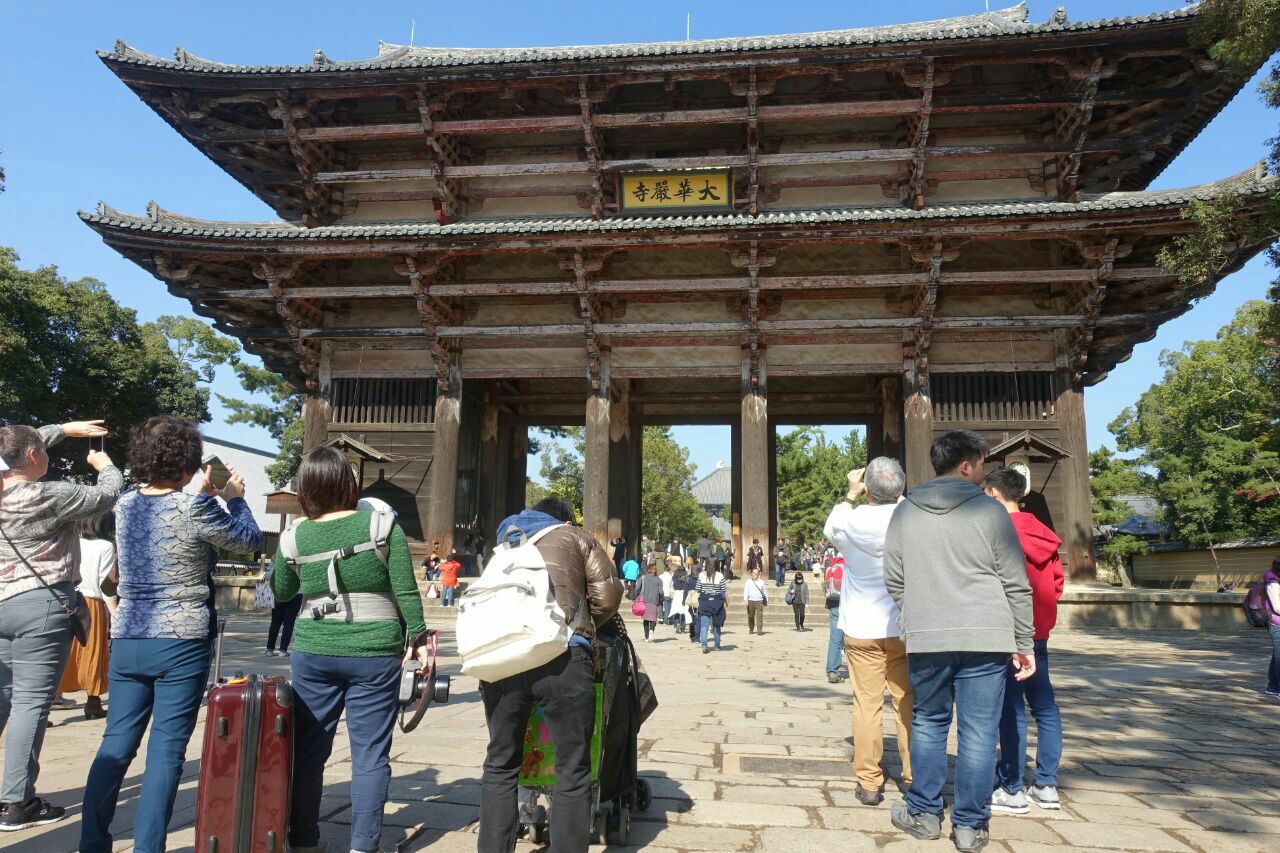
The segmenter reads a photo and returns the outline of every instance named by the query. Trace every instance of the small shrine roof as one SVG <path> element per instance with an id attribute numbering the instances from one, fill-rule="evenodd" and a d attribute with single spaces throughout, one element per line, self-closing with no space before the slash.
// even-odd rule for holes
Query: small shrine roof
<path id="1" fill-rule="evenodd" d="M 1230 194 L 1263 196 L 1280 188 L 1280 177 L 1267 175 L 1263 161 L 1229 178 L 1186 188 L 1084 195 L 1080 202 L 1017 200 L 930 206 L 921 210 L 894 206 L 765 211 L 755 217 L 744 213 L 696 216 L 615 217 L 596 220 L 586 216 L 481 220 L 476 219 L 442 225 L 427 221 L 392 221 L 328 225 L 310 228 L 286 221 L 242 222 L 205 220 L 172 213 L 151 202 L 145 215 L 128 214 L 100 203 L 94 213 L 79 211 L 80 218 L 93 227 L 176 236 L 235 239 L 321 241 L 360 238 L 416 238 L 485 235 L 519 235 L 559 233 L 595 233 L 678 230 L 712 230 L 737 227 L 758 227 L 901 221 L 929 221 L 1023 216 L 1070 217 L 1082 214 L 1184 205 L 1193 200 L 1208 200 Z"/>
<path id="2" fill-rule="evenodd" d="M 309 64 L 239 65 L 204 59 L 178 46 L 172 59 L 150 54 L 118 41 L 112 51 L 97 51 L 102 60 L 126 65 L 214 74 L 272 74 L 323 73 L 387 69 L 568 62 L 636 58 L 651 58 L 910 43 L 999 38 L 1028 38 L 1130 29 L 1191 18 L 1200 10 L 1197 3 L 1167 11 L 1087 21 L 1071 21 L 1062 6 L 1044 23 L 1029 23 L 1027 3 L 1021 2 L 1010 8 L 931 21 L 794 34 L 602 45 L 519 48 L 445 48 L 380 43 L 376 57 L 349 61 L 333 60 L 317 48 Z"/>

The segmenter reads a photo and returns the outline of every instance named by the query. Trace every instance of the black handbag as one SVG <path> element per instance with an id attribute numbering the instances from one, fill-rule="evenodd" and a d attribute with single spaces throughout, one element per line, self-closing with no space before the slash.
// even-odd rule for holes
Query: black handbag
<path id="1" fill-rule="evenodd" d="M 20 561 L 44 589 L 48 590 L 70 619 L 73 636 L 82 647 L 87 645 L 91 617 L 84 597 L 78 590 L 74 590 L 70 606 L 64 597 L 53 591 L 52 587 L 43 579 L 4 530 L 0 526 L 0 534 Z"/>

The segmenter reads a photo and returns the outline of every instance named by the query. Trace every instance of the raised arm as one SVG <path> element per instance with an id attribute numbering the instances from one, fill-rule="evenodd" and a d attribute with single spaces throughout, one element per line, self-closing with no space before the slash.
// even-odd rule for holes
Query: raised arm
<path id="1" fill-rule="evenodd" d="M 192 515 L 199 538 L 217 548 L 238 553 L 251 553 L 260 550 L 262 542 L 262 534 L 246 501 L 240 497 L 230 498 L 225 511 L 214 496 L 200 493 L 193 498 Z"/>

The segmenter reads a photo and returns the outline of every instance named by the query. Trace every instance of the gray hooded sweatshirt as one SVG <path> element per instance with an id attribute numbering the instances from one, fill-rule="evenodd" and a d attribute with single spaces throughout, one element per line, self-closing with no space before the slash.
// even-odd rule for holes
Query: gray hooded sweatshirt
<path id="1" fill-rule="evenodd" d="M 894 513 L 887 531 L 884 554 L 884 585 L 901 610 L 899 625 L 909 654 L 951 652 L 1033 653 L 1032 599 L 1023 551 L 1008 512 L 975 485 L 958 477 L 941 477 L 913 488 Z"/>

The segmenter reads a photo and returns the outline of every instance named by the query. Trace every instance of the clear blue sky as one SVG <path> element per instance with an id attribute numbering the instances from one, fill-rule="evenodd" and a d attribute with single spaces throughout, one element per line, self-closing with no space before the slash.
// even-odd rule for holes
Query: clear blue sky
<path id="1" fill-rule="evenodd" d="M 335 59 L 373 56 L 378 40 L 405 43 L 416 19 L 416 44 L 448 46 L 518 46 L 683 39 L 687 13 L 692 13 L 694 38 L 796 32 L 915 21 L 981 11 L 984 0 L 922 0 L 899 4 L 821 0 L 793 3 L 753 0 L 651 0 L 642 4 L 577 0 L 451 3 L 386 0 L 377 3 L 325 2 L 150 2 L 104 3 L 74 1 L 8 3 L 0 36 L 0 144 L 9 187 L 0 198 L 0 244 L 16 247 L 25 266 L 57 264 L 68 277 L 93 276 L 105 281 L 114 295 L 144 318 L 188 311 L 186 302 L 170 297 L 159 283 L 106 247 L 74 215 L 101 199 L 120 209 L 141 212 L 152 197 L 166 208 L 195 216 L 231 219 L 275 218 L 271 211 L 181 138 L 110 73 L 94 55 L 94 48 L 110 48 L 117 37 L 148 52 L 170 56 L 175 44 L 206 58 L 235 63 L 306 63 L 318 46 Z M 1185 316 L 1168 324 L 1087 397 L 1090 446 L 1111 443 L 1106 424 L 1158 377 L 1158 352 L 1214 333 L 1246 299 L 1261 298 L 1274 271 L 1256 259 Z M 1264 140 L 1276 133 L 1277 113 L 1267 113 L 1251 84 L 1152 186 L 1156 188 L 1195 184 L 1234 173 L 1264 156 Z M 1141 13 L 1178 7 L 1178 0 L 1067 0 L 1067 10 L 1075 20 Z M 678 432 L 704 474 L 726 455 L 727 431 L 688 428 Z M 264 447 L 271 443 L 263 431 L 225 425 L 218 409 L 207 433 Z M 1031 20 L 1047 20 L 1058 0 L 1031 0 Z M 239 390 L 230 376 L 222 375 L 214 389 L 233 395 Z M 992 0 L 993 9 L 1013 4 L 1010 0 Z"/>

